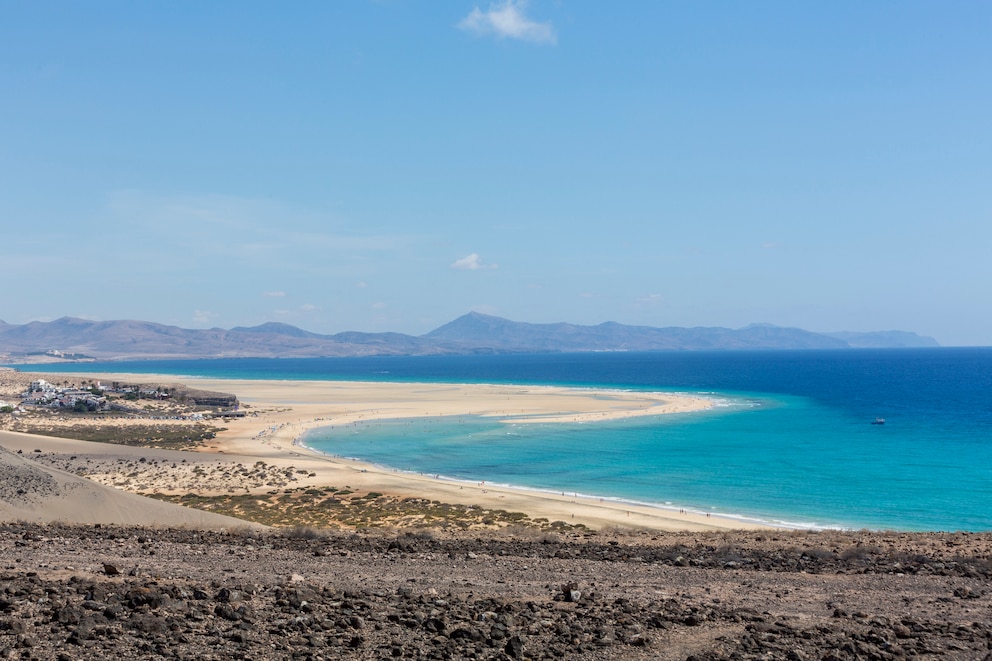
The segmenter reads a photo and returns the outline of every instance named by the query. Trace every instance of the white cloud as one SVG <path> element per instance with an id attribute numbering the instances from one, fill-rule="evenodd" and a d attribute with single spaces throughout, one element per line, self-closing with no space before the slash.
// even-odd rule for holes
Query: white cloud
<path id="1" fill-rule="evenodd" d="M 633 300 L 632 308 L 643 314 L 658 314 L 660 310 L 666 309 L 669 306 L 665 295 L 658 293 L 650 293 L 648 294 L 634 297 Z"/>
<path id="2" fill-rule="evenodd" d="M 487 11 L 483 11 L 476 7 L 456 26 L 460 29 L 480 35 L 494 35 L 498 38 L 509 38 L 538 43 L 556 44 L 557 38 L 554 29 L 550 22 L 542 23 L 534 21 L 525 15 L 527 0 L 505 0 L 501 2 L 491 3 Z"/>
<path id="3" fill-rule="evenodd" d="M 376 302 L 371 305 L 371 308 L 377 310 L 381 310 L 386 308 L 387 307 L 386 303 L 382 302 Z"/>
<path id="4" fill-rule="evenodd" d="M 480 256 L 476 253 L 473 253 L 465 257 L 457 260 L 450 267 L 454 269 L 465 270 L 497 269 L 498 265 L 494 264 L 485 264 Z"/>
<path id="5" fill-rule="evenodd" d="M 285 297 L 286 295 L 284 291 L 267 291 L 262 293 L 262 296 L 266 297 L 279 298 Z"/>
<path id="6" fill-rule="evenodd" d="M 309 303 L 308 303 L 301 306 L 300 310 L 304 312 L 312 312 L 318 309 L 316 305 Z"/>
<path id="7" fill-rule="evenodd" d="M 209 323 L 212 318 L 216 316 L 215 313 L 208 311 L 197 310 L 194 311 L 192 319 L 194 323 L 200 324 L 204 324 Z"/>

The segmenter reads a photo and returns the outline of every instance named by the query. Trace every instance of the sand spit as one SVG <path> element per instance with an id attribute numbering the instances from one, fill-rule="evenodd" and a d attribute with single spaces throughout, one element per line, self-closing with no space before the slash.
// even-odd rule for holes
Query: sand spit
<path id="1" fill-rule="evenodd" d="M 326 456 L 301 446 L 298 438 L 312 428 L 381 419 L 476 415 L 517 422 L 577 421 L 588 422 L 626 417 L 694 412 L 714 406 L 713 400 L 689 394 L 510 385 L 184 379 L 168 376 L 97 374 L 72 376 L 98 378 L 106 381 L 179 383 L 196 388 L 237 394 L 243 416 L 222 421 L 224 428 L 195 452 L 153 455 L 151 450 L 85 442 L 0 436 L 0 443 L 9 449 L 76 456 L 75 461 L 50 464 L 120 489 L 149 494 L 177 495 L 192 493 L 202 495 L 261 494 L 284 488 L 316 489 L 329 487 L 406 498 L 423 499 L 526 514 L 531 518 L 597 528 L 608 524 L 666 530 L 704 530 L 758 528 L 756 523 L 693 512 L 633 505 L 564 493 L 559 494 L 500 487 L 485 483 L 465 483 L 394 471 L 364 463 Z M 128 465 L 128 458 L 146 457 L 141 466 Z M 58 423 L 50 423 L 48 434 L 59 435 Z M 267 474 L 257 475 L 260 466 Z"/>

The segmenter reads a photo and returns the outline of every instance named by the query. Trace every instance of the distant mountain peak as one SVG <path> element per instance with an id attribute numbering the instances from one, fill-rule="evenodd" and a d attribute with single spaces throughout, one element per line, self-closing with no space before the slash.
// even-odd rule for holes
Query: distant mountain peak
<path id="1" fill-rule="evenodd" d="M 232 332 L 268 334 L 275 334 L 293 337 L 314 337 L 318 335 L 292 325 L 280 322 L 267 322 L 265 323 L 251 327 L 236 327 L 231 329 Z"/>

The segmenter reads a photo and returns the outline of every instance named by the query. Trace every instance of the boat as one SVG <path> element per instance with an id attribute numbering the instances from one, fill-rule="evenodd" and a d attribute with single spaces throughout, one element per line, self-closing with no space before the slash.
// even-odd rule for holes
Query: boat
<path id="1" fill-rule="evenodd" d="M 876 417 L 872 423 L 870 424 L 875 425 L 884 425 L 886 420 L 882 417 Z"/>

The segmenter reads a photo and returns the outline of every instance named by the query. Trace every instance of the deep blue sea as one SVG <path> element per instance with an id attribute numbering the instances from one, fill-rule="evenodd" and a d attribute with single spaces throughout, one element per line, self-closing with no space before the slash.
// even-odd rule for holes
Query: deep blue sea
<path id="1" fill-rule="evenodd" d="M 923 530 L 992 530 L 992 348 L 944 348 L 940 349 L 673 353 L 617 353 L 337 359 L 227 359 L 192 361 L 150 361 L 31 366 L 30 370 L 159 373 L 220 378 L 313 379 L 541 384 L 707 393 L 721 403 L 710 411 L 612 422 L 512 425 L 476 418 L 404 420 L 312 432 L 305 442 L 315 449 L 409 471 L 598 496 L 731 515 L 796 526 Z M 886 418 L 883 426 L 869 424 L 878 416 Z"/>

